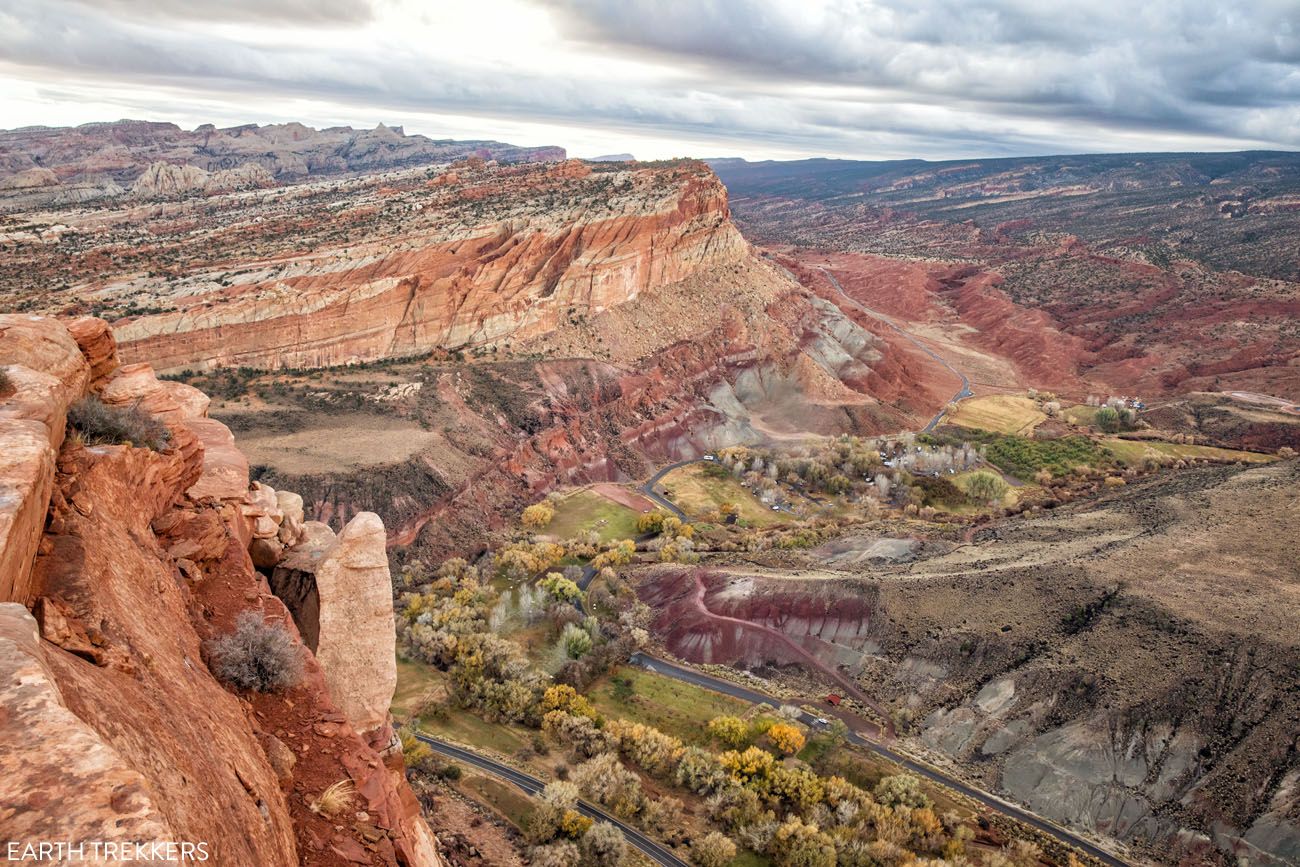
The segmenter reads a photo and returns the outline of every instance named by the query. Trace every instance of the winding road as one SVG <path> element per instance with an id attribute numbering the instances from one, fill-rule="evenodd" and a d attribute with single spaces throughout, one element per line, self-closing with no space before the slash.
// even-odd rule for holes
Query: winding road
<path id="1" fill-rule="evenodd" d="M 849 728 L 845 738 L 851 743 L 871 751 L 903 767 L 909 771 L 955 791 L 991 809 L 1032 827 L 1112 867 L 1131 867 L 1128 863 L 1072 832 L 948 775 L 937 769 L 908 757 Z M 756 704 L 779 706 L 785 703 L 780 699 L 755 690 L 678 665 L 642 652 L 632 654 L 629 662 L 652 672 Z M 821 727 L 820 718 L 801 710 L 798 720 L 815 729 Z"/>
<path id="2" fill-rule="evenodd" d="M 845 714 L 860 730 L 848 729 L 846 740 L 879 755 L 913 773 L 963 795 L 990 809 L 1036 829 L 1112 867 L 1129 867 L 1128 863 L 1088 840 L 1060 826 L 892 749 L 861 730 L 870 723 L 850 714 Z M 755 704 L 782 705 L 781 699 L 638 651 L 628 661 L 650 671 Z M 849 305 L 889 326 L 959 379 L 962 386 L 948 403 L 953 405 L 973 395 L 969 378 L 936 352 L 889 317 L 862 304 L 848 295 L 836 277 L 826 267 L 818 267 Z M 655 490 L 664 477 L 675 470 L 704 459 L 690 459 L 672 463 L 661 468 L 638 488 L 646 497 L 684 521 L 690 520 L 683 510 Z M 840 677 L 834 677 L 850 695 L 881 713 L 888 726 L 889 716 L 855 686 L 848 688 Z M 628 840 L 662 864 L 682 863 L 661 846 L 645 838 L 647 843 L 660 849 L 671 861 L 662 860 L 641 845 L 629 834 Z M 812 728 L 823 727 L 821 718 L 801 710 L 799 720 Z M 941 421 L 949 409 L 947 404 L 919 432 L 931 432 Z M 587 565 L 578 584 L 585 592 L 595 575 L 595 570 Z M 505 766 L 500 766 L 514 776 L 528 780 L 540 790 L 541 783 Z M 463 750 L 458 751 L 473 757 L 479 767 L 496 764 Z M 644 837 L 616 820 L 607 819 L 629 833 Z M 736 620 L 738 624 L 754 628 L 764 628 L 749 621 Z M 700 583 L 697 593 L 701 606 L 704 588 Z M 442 744 L 421 736 L 431 746 L 437 748 Z M 873 726 L 870 735 L 878 735 L 879 729 Z M 813 665 L 816 670 L 826 673 L 823 666 Z M 525 783 L 510 779 L 526 789 Z"/>
<path id="3" fill-rule="evenodd" d="M 960 379 L 961 388 L 948 403 L 955 404 L 973 395 L 968 377 L 954 367 L 945 359 L 909 332 L 900 326 L 890 317 L 865 305 L 848 295 L 833 273 L 824 266 L 818 266 L 819 270 L 824 274 L 843 298 L 856 309 L 881 321 L 899 333 L 924 353 Z M 946 405 L 932 418 L 920 432 L 927 433 L 933 430 L 947 413 Z"/>
<path id="4" fill-rule="evenodd" d="M 545 786 L 545 782 L 503 763 L 417 731 L 414 736 L 433 750 L 447 757 L 492 774 L 521 789 L 529 795 L 537 795 Z M 687 862 L 677 857 L 671 850 L 597 807 L 584 801 L 579 801 L 576 808 L 581 814 L 594 820 L 607 822 L 620 830 L 629 844 L 640 851 L 656 863 L 668 867 L 691 867 Z"/>

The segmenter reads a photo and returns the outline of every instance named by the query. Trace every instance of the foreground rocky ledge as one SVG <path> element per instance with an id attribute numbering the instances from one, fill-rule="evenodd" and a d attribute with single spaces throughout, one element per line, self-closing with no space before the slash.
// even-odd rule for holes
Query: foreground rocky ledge
<path id="1" fill-rule="evenodd" d="M 185 385 L 158 381 L 146 364 L 118 367 L 111 333 L 99 320 L 81 320 L 70 328 L 42 316 L 1 316 L 0 361 L 14 386 L 0 400 L 0 566 L 0 811 L 8 840 L 205 842 L 212 863 L 233 865 L 362 864 L 421 867 L 443 863 L 404 776 L 385 711 L 394 686 L 392 612 L 376 603 L 389 593 L 382 526 L 373 545 L 375 516 L 361 516 L 335 541 L 302 521 L 300 497 L 248 483 L 246 464 L 225 427 L 206 417 L 207 397 Z M 340 608 L 336 592 L 325 593 L 316 624 L 319 640 L 356 651 L 331 668 L 300 645 L 305 677 L 285 694 L 236 694 L 220 684 L 205 665 L 205 642 L 231 630 L 238 614 L 250 610 L 298 635 L 293 615 L 254 568 L 250 550 L 273 565 L 309 541 L 329 565 L 331 588 L 375 600 L 360 617 Z M 171 437 L 165 453 L 124 445 L 88 446 L 64 435 L 67 407 L 92 389 L 107 403 L 137 405 L 167 424 Z M 310 808 L 326 787 L 346 779 L 357 791 L 350 809 L 330 818 Z"/>

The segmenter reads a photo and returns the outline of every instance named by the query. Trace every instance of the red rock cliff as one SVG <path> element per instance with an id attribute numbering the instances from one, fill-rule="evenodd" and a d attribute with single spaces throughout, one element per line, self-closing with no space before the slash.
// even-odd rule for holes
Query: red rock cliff
<path id="1" fill-rule="evenodd" d="M 169 310 L 118 321 L 114 328 L 126 360 L 147 360 L 160 370 L 213 366 L 310 367 L 417 354 L 432 350 L 519 345 L 577 317 L 596 315 L 708 269 L 735 262 L 748 254 L 748 247 L 730 221 L 724 187 L 703 164 L 593 172 L 587 165 L 571 162 L 557 165 L 469 170 L 400 186 L 356 190 L 346 208 L 315 213 L 305 204 L 295 230 L 313 238 L 309 253 L 288 245 L 277 256 L 242 259 L 238 271 L 216 266 L 160 288 L 150 303 Z M 114 280 L 103 284 L 105 297 L 116 296 L 127 284 Z M 336 234 L 346 235 L 345 243 L 324 240 Z M 128 281 L 135 292 L 142 281 Z"/>
<path id="2" fill-rule="evenodd" d="M 0 316 L 0 362 L 19 387 L 1 395 L 0 556 L 5 568 L 0 610 L 0 809 L 7 840 L 203 842 L 214 865 L 361 864 L 424 867 L 443 863 L 402 775 L 400 754 L 385 761 L 332 698 L 325 673 L 303 646 L 303 681 L 284 694 L 236 693 L 217 682 L 205 663 L 207 641 L 230 630 L 239 613 L 250 610 L 298 635 L 288 612 L 251 565 L 249 542 L 268 536 L 294 541 L 300 530 L 280 513 L 275 522 L 259 488 L 251 491 L 237 452 L 206 413 L 206 399 L 191 387 L 158 382 L 145 365 L 113 369 L 113 347 L 103 323 L 82 321 L 73 327 L 82 348 L 63 325 L 42 317 Z M 89 447 L 63 433 L 66 407 L 91 387 L 106 401 L 139 405 L 167 423 L 172 438 L 165 453 L 123 445 Z M 318 816 L 309 807 L 327 786 L 347 779 L 356 789 L 353 805 L 339 816 Z"/>

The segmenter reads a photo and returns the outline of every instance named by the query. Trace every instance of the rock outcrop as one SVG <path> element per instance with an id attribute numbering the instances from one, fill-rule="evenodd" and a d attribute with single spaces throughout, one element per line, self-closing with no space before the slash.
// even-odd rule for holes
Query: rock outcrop
<path id="1" fill-rule="evenodd" d="M 386 221 L 342 248 L 323 245 L 272 266 L 226 276 L 199 272 L 187 278 L 200 292 L 173 286 L 153 301 L 170 312 L 148 313 L 114 326 L 125 359 L 148 361 L 160 370 L 238 366 L 314 367 L 447 350 L 517 346 L 584 317 L 592 317 L 693 277 L 735 266 L 751 253 L 729 219 L 724 188 L 702 164 L 593 173 L 587 165 L 571 162 L 548 167 L 467 169 L 432 187 L 412 176 L 379 189 L 382 212 L 400 220 Z M 557 209 L 549 205 L 560 194 L 576 204 Z"/>
<path id="2" fill-rule="evenodd" d="M 239 613 L 250 611 L 298 636 L 289 612 L 252 567 L 250 545 L 262 539 L 304 541 L 294 497 L 250 485 L 223 426 L 203 416 L 207 405 L 187 387 L 158 381 L 146 364 L 111 370 L 113 352 L 94 323 L 79 323 L 85 356 L 65 326 L 44 317 L 0 316 L 6 367 L 21 388 L 0 398 L 0 558 L 6 579 L 0 599 L 0 798 L 8 839 L 125 842 L 202 841 L 211 863 L 274 865 L 362 864 L 410 867 L 441 865 L 435 844 L 403 779 L 400 755 L 379 754 L 368 742 L 377 736 L 369 722 L 390 697 L 371 691 L 364 731 L 341 708 L 355 702 L 355 689 L 336 702 L 324 671 L 308 648 L 302 646 L 303 680 L 284 693 L 237 693 L 217 681 L 206 665 L 212 640 L 231 630 Z M 63 407 L 92 387 L 92 375 L 105 403 L 142 407 L 167 425 L 173 437 L 164 453 L 120 444 L 90 447 L 64 435 Z M 354 811 L 336 816 L 317 815 L 309 807 L 325 788 L 346 779 L 355 787 Z M 44 413 L 35 413 L 28 382 L 43 383 Z M 394 665 L 390 608 L 387 641 L 389 670 Z M 329 630 L 348 628 L 336 606 Z M 382 683 L 381 662 L 374 656 L 368 673 Z M 385 568 L 382 584 L 369 595 L 389 594 Z M 352 588 L 367 593 L 354 569 Z M 216 444 L 213 460 L 200 433 Z M 342 565 L 368 564 L 343 554 Z M 376 724 L 387 737 L 386 715 Z"/>
<path id="3" fill-rule="evenodd" d="M 356 515 L 346 526 L 315 569 L 315 580 L 319 598 L 319 636 L 316 652 L 331 694 L 355 728 L 381 746 L 389 740 L 388 709 L 396 686 L 394 613 L 384 525 L 376 514 L 365 512 Z"/>
<path id="4" fill-rule="evenodd" d="M 170 198 L 196 192 L 226 192 L 270 187 L 275 185 L 275 180 L 265 168 L 256 163 L 245 163 L 233 168 L 211 173 L 195 165 L 179 165 L 163 162 L 152 163 L 132 184 L 131 191 L 135 196 L 143 198 Z"/>
<path id="5" fill-rule="evenodd" d="M 0 209 L 47 206 L 121 195 L 128 188 L 138 195 L 157 197 L 199 190 L 212 192 L 264 186 L 266 180 L 282 183 L 305 178 L 437 164 L 470 157 L 505 162 L 558 161 L 566 156 L 559 147 L 521 147 L 494 141 L 437 141 L 381 124 L 370 131 L 339 127 L 318 130 L 296 123 L 263 126 L 249 125 L 220 129 L 208 124 L 189 132 L 169 123 L 125 120 L 111 123 L 91 123 L 72 128 L 32 127 L 0 131 Z"/>
<path id="6" fill-rule="evenodd" d="M 0 362 L 11 381 L 12 393 L 0 397 L 0 492 L 0 600 L 24 600 L 28 597 L 30 573 L 54 480 L 55 458 L 63 440 L 68 407 L 85 392 L 90 378 L 90 367 L 71 334 L 54 320 L 42 316 L 0 315 Z"/>

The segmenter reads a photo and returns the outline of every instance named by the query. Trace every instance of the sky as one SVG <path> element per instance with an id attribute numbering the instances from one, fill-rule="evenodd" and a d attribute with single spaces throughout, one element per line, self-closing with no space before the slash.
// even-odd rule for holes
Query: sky
<path id="1" fill-rule="evenodd" d="M 642 159 L 682 156 L 781 159 L 820 156 L 866 159 L 951 158 L 1115 151 L 1300 149 L 1300 0 L 801 0 L 73 0 L 0 0 L 0 128 L 71 125 L 130 117 L 194 126 L 299 121 L 313 126 L 390 124 L 437 138 L 488 138 L 524 145 L 560 145 L 576 157 L 629 152 Z"/>

